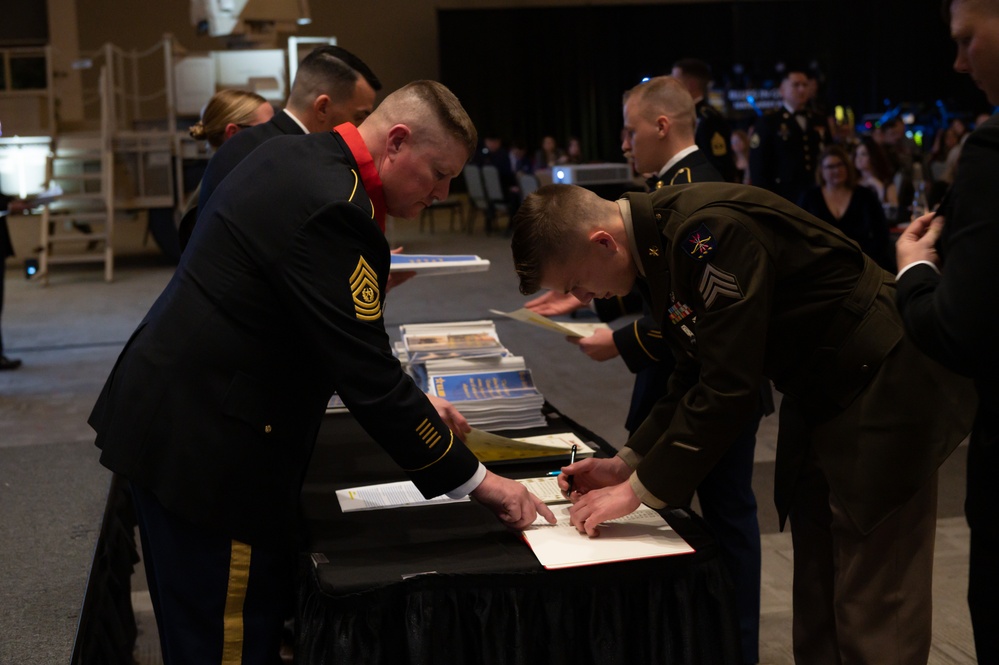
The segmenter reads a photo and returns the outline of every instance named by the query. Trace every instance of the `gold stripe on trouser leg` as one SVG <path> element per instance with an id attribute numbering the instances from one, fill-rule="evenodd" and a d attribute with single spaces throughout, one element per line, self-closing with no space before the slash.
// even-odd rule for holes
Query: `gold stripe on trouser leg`
<path id="1" fill-rule="evenodd" d="M 232 540 L 229 576 L 223 622 L 224 633 L 223 638 L 222 665 L 239 665 L 242 661 L 243 633 L 244 633 L 243 608 L 247 591 L 251 556 L 251 546 L 238 541 Z"/>

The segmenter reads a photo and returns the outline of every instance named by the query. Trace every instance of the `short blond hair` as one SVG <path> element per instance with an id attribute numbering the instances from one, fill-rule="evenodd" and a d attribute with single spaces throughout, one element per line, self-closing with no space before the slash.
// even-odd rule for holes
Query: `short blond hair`
<path id="1" fill-rule="evenodd" d="M 412 82 L 388 95 L 374 111 L 366 122 L 370 121 L 379 126 L 389 127 L 395 124 L 404 124 L 414 130 L 414 140 L 419 141 L 438 135 L 437 130 L 442 130 L 465 147 L 469 157 L 475 150 L 478 138 L 474 125 L 458 99 L 447 87 L 436 81 L 420 80 Z"/>
<path id="2" fill-rule="evenodd" d="M 673 124 L 681 130 L 683 134 L 693 137 L 696 124 L 695 103 L 685 86 L 673 76 L 659 76 L 640 83 L 624 93 L 623 104 L 639 104 L 641 115 L 652 122 L 661 115 L 668 116 Z"/>

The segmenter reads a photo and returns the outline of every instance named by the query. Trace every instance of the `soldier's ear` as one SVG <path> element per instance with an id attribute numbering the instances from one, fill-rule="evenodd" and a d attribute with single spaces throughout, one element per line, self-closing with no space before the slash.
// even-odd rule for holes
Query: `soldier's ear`
<path id="1" fill-rule="evenodd" d="M 316 97 L 312 104 L 312 109 L 315 116 L 320 123 L 324 122 L 332 104 L 331 98 L 327 95 L 323 94 Z"/>
<path id="2" fill-rule="evenodd" d="M 588 241 L 600 249 L 612 253 L 617 251 L 617 242 L 611 233 L 605 230 L 600 228 L 592 230 L 588 237 Z"/>
<path id="3" fill-rule="evenodd" d="M 389 129 L 387 135 L 387 154 L 393 156 L 399 153 L 402 147 L 411 137 L 411 130 L 407 125 L 401 124 L 397 124 Z"/>
<path id="4" fill-rule="evenodd" d="M 656 120 L 658 134 L 661 138 L 665 138 L 669 131 L 671 123 L 669 117 L 665 115 L 660 115 Z"/>

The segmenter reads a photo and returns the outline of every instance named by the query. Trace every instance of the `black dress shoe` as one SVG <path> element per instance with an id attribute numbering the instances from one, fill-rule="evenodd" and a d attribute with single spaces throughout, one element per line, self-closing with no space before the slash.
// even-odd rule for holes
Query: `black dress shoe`
<path id="1" fill-rule="evenodd" d="M 18 368 L 22 365 L 22 361 L 19 359 L 10 359 L 5 356 L 0 355 L 0 370 L 13 370 Z"/>

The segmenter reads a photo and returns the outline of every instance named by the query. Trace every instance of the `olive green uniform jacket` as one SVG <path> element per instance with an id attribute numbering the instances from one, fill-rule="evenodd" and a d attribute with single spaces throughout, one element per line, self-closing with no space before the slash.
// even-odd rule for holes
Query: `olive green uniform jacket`
<path id="1" fill-rule="evenodd" d="M 637 256 L 657 319 L 678 360 L 669 391 L 628 443 L 625 458 L 638 458 L 636 476 L 647 492 L 670 505 L 683 505 L 756 408 L 761 377 L 768 376 L 783 394 L 777 450 L 775 498 L 782 525 L 788 512 L 801 462 L 812 453 L 857 527 L 867 534 L 925 483 L 969 431 L 975 400 L 971 384 L 920 353 L 906 336 L 894 300 L 894 280 L 839 231 L 771 193 L 758 188 L 718 182 L 663 188 L 651 194 L 629 194 Z"/>

